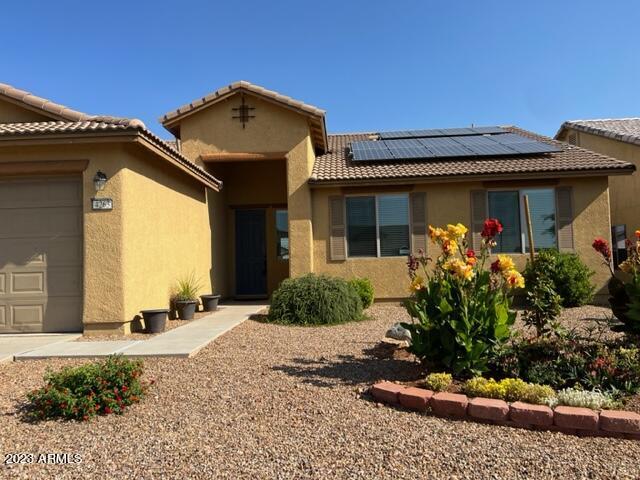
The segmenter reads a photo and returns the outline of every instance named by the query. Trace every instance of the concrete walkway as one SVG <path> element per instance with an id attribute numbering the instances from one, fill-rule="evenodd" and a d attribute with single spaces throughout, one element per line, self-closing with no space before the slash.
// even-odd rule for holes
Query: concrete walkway
<path id="1" fill-rule="evenodd" d="M 86 358 L 105 357 L 109 355 L 118 354 L 129 357 L 191 357 L 219 336 L 235 327 L 254 314 L 265 308 L 267 304 L 254 304 L 238 303 L 219 306 L 219 310 L 205 317 L 146 340 L 127 340 L 82 342 L 64 341 L 42 345 L 36 345 L 13 354 L 14 360 L 31 360 L 51 358 Z"/>
<path id="2" fill-rule="evenodd" d="M 80 334 L 4 334 L 0 336 L 0 363 L 12 361 L 15 355 L 23 352 L 63 342 L 73 341 L 82 335 Z"/>

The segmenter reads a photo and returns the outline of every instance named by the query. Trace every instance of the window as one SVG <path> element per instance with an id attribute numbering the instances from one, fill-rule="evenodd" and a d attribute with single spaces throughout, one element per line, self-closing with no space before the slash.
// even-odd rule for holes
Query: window
<path id="1" fill-rule="evenodd" d="M 348 257 L 403 256 L 409 254 L 409 209 L 408 194 L 391 194 L 390 195 L 368 196 L 352 196 L 346 198 L 346 214 Z"/>
<path id="2" fill-rule="evenodd" d="M 524 209 L 524 195 L 528 196 L 534 240 L 534 245 L 536 249 L 557 247 L 556 220 L 555 189 L 537 188 L 514 191 L 488 191 L 488 205 L 489 217 L 499 219 L 504 228 L 502 233 L 497 239 L 497 246 L 493 251 L 505 253 L 523 253 L 529 251 L 529 242 Z"/>
<path id="3" fill-rule="evenodd" d="M 275 214 L 277 249 L 277 258 L 280 260 L 289 260 L 289 249 L 288 226 L 288 214 L 287 210 L 276 210 Z"/>

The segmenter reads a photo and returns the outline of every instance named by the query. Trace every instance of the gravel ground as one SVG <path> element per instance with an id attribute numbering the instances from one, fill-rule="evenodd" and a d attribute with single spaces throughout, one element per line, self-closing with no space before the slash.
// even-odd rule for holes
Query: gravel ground
<path id="1" fill-rule="evenodd" d="M 192 359 L 146 360 L 147 376 L 157 380 L 148 397 L 124 415 L 101 417 L 87 423 L 65 422 L 23 423 L 15 411 L 26 390 L 39 386 L 44 369 L 72 363 L 68 361 L 32 361 L 0 365 L 0 453 L 81 453 L 82 463 L 74 465 L 25 465 L 11 468 L 0 466 L 1 478 L 137 478 L 319 479 L 454 478 L 492 479 L 537 478 L 639 478 L 640 442 L 601 438 L 580 438 L 557 433 L 537 432 L 448 420 L 379 405 L 358 396 L 358 391 L 382 379 L 401 380 L 415 378 L 418 366 L 405 358 L 382 359 L 371 355 L 383 334 L 399 313 L 398 307 L 376 306 L 371 311 L 372 320 L 333 327 L 306 328 L 272 325 L 249 320 L 218 339 Z"/>

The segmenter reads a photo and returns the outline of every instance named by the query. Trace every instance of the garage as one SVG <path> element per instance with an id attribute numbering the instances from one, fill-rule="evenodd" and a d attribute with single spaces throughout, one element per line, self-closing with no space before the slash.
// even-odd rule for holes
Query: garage
<path id="1" fill-rule="evenodd" d="M 82 224 L 82 186 L 80 176 L 72 177 L 47 177 L 0 180 L 0 333 L 82 331 L 82 261 L 83 257 Z"/>

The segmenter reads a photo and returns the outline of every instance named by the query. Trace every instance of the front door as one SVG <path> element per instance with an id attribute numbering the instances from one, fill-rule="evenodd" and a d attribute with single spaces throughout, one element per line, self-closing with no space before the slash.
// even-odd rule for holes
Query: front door
<path id="1" fill-rule="evenodd" d="M 267 296 L 265 222 L 265 209 L 237 209 L 235 217 L 235 253 L 236 275 L 236 296 L 263 297 Z"/>

